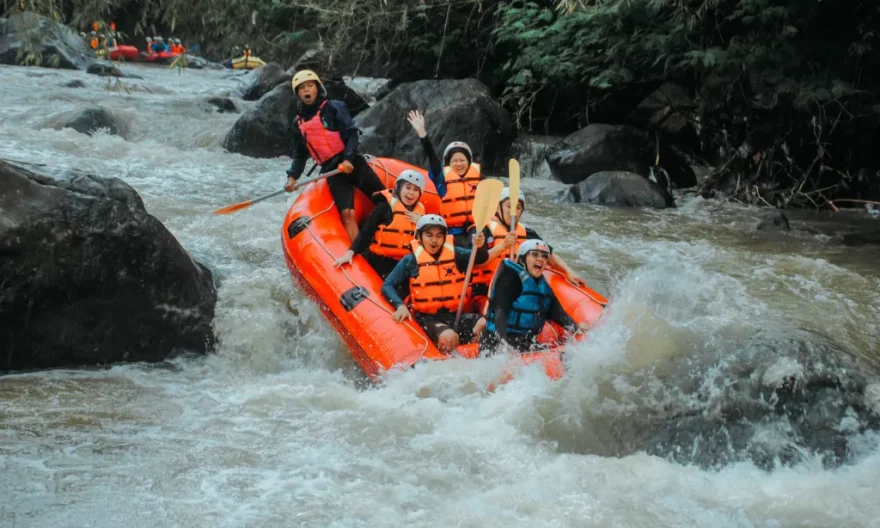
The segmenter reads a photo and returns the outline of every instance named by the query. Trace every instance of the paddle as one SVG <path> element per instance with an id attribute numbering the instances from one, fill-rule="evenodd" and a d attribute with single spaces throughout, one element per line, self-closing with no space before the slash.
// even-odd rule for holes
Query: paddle
<path id="1" fill-rule="evenodd" d="M 510 214 L 511 218 L 510 223 L 510 231 L 516 233 L 516 220 L 518 205 L 518 201 L 520 185 L 520 166 L 518 161 L 512 158 L 509 162 L 509 172 Z M 515 261 L 515 256 L 516 244 L 510 248 L 510 258 Z"/>
<path id="2" fill-rule="evenodd" d="M 239 203 L 227 206 L 214 211 L 213 214 L 218 215 L 223 215 L 233 213 L 249 207 L 254 204 L 287 192 L 284 188 L 280 190 L 270 193 L 266 195 Z M 337 169 L 321 175 L 307 181 L 296 184 L 292 190 L 296 190 L 302 187 L 320 180 L 325 179 L 337 174 L 341 171 Z"/>
<path id="3" fill-rule="evenodd" d="M 487 179 L 480 182 L 476 191 L 472 213 L 474 221 L 475 234 L 480 233 L 488 223 L 496 210 L 504 185 L 500 180 L 492 179 Z M 477 248 L 472 248 L 465 276 L 464 284 L 453 328 L 457 327 L 463 308 L 469 282 L 474 264 Z"/>

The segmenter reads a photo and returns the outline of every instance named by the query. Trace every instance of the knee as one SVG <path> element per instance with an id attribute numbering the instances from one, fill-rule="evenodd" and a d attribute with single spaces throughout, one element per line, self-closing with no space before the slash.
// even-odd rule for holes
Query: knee
<path id="1" fill-rule="evenodd" d="M 483 331 L 486 327 L 487 323 L 485 317 L 481 317 L 476 323 L 474 327 L 473 332 L 474 336 L 479 336 Z"/>
<path id="2" fill-rule="evenodd" d="M 442 350 L 450 350 L 458 346 L 459 342 L 459 337 L 457 333 L 450 329 L 446 329 L 448 330 L 443 331 L 438 338 L 438 347 Z"/>
<path id="3" fill-rule="evenodd" d="M 356 221 L 355 212 L 353 209 L 345 209 L 340 212 L 341 218 L 343 222 L 348 223 Z"/>

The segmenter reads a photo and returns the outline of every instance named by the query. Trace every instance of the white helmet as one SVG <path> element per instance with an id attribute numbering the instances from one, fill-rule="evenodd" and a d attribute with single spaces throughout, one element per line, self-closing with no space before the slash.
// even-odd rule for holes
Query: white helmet
<path id="1" fill-rule="evenodd" d="M 428 214 L 421 217 L 417 222 L 415 234 L 417 238 L 423 230 L 429 227 L 436 226 L 442 227 L 445 231 L 449 231 L 445 220 L 440 215 L 434 214 Z"/>
<path id="2" fill-rule="evenodd" d="M 467 156 L 472 163 L 473 159 L 473 154 L 471 149 L 465 142 L 456 141 L 449 144 L 445 149 L 443 155 L 443 160 L 446 165 L 449 161 L 448 159 L 451 155 L 451 151 L 458 149 L 466 151 Z"/>
<path id="3" fill-rule="evenodd" d="M 410 183 L 419 188 L 419 190 L 423 192 L 425 187 L 425 177 L 419 172 L 412 169 L 408 169 L 401 172 L 396 181 L 395 186 L 400 185 L 404 182 Z"/>
<path id="4" fill-rule="evenodd" d="M 541 251 L 551 254 L 552 252 L 550 248 L 543 240 L 537 239 L 530 239 L 523 242 L 518 249 L 516 254 L 517 258 L 522 258 L 530 251 L 534 250 Z"/>
<path id="5" fill-rule="evenodd" d="M 509 187 L 505 187 L 502 191 L 499 200 L 499 205 L 510 198 L 510 191 Z M 521 189 L 518 194 L 519 203 L 523 204 L 523 208 L 525 208 L 525 203 L 526 203 L 524 195 Z"/>

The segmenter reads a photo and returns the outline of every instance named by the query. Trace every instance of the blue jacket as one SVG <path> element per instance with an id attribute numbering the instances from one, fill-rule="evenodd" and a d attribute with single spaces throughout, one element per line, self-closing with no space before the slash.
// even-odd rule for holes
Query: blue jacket
<path id="1" fill-rule="evenodd" d="M 507 312 L 507 333 L 519 335 L 540 333 L 550 313 L 555 296 L 547 282 L 543 277 L 536 279 L 531 276 L 523 266 L 510 260 L 502 260 L 504 267 L 517 273 L 522 285 L 522 291 L 516 298 Z M 495 295 L 495 286 L 497 281 L 493 280 L 489 294 L 490 301 L 487 316 L 487 331 L 496 333 L 495 303 L 491 302 Z M 498 273 L 504 271 L 500 268 Z"/>

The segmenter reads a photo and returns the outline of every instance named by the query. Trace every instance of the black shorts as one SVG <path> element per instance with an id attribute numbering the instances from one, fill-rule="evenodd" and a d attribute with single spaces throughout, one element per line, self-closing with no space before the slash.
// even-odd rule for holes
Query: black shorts
<path id="1" fill-rule="evenodd" d="M 341 173 L 328 178 L 329 190 L 339 211 L 354 209 L 354 189 L 358 188 L 371 198 L 374 193 L 385 190 L 385 187 L 362 155 L 356 155 L 352 161 L 354 168 L 353 172 L 349 174 Z M 338 164 L 322 165 L 322 173 L 329 172 L 338 168 Z"/>
<path id="2" fill-rule="evenodd" d="M 441 333 L 448 329 L 454 329 L 459 336 L 459 342 L 462 344 L 469 343 L 473 336 L 473 328 L 482 315 L 463 312 L 457 328 L 452 328 L 455 321 L 455 312 L 442 312 L 434 314 L 429 314 L 416 312 L 413 314 L 417 323 L 423 328 L 430 339 L 436 344 Z"/>
<path id="3" fill-rule="evenodd" d="M 526 353 L 545 349 L 546 347 L 541 345 L 537 340 L 537 335 L 533 334 L 520 335 L 508 334 L 508 343 L 515 349 L 522 353 Z M 500 339 L 496 333 L 485 330 L 480 334 L 480 351 L 482 355 L 490 355 L 500 352 L 504 352 L 500 348 L 501 343 Z"/>
<path id="4" fill-rule="evenodd" d="M 399 260 L 384 256 L 376 255 L 369 251 L 366 251 L 363 255 L 370 265 L 383 280 L 389 275 L 399 262 Z M 408 289 L 408 283 L 403 285 Z"/>

